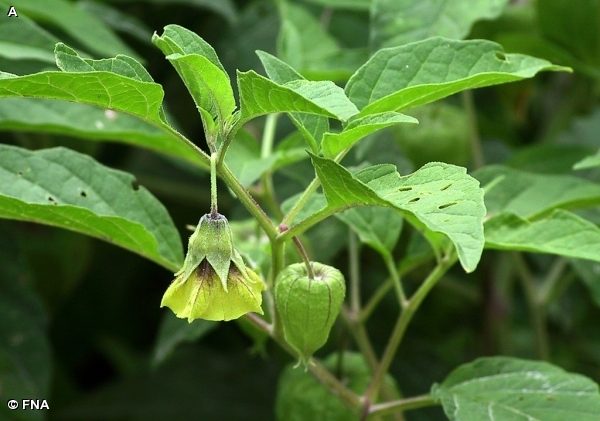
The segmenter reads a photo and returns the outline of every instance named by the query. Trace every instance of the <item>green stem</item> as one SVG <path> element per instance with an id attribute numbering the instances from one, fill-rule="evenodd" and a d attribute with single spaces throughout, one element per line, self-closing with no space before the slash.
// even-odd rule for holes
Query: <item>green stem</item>
<path id="1" fill-rule="evenodd" d="M 483 167 L 485 163 L 481 143 L 478 127 L 476 110 L 475 110 L 472 90 L 466 90 L 462 92 L 463 105 L 467 113 L 469 125 L 469 135 L 473 161 L 475 169 Z"/>
<path id="2" fill-rule="evenodd" d="M 538 300 L 538 286 L 521 253 L 515 252 L 513 255 L 524 291 L 526 299 L 529 309 L 536 338 L 536 345 L 539 358 L 548 361 L 550 358 L 550 351 L 549 338 L 547 330 L 545 310 Z"/>
<path id="3" fill-rule="evenodd" d="M 267 158 L 271 155 L 274 142 L 275 135 L 279 114 L 269 114 L 266 118 L 266 120 L 261 143 L 261 158 Z"/>
<path id="4" fill-rule="evenodd" d="M 299 238 L 297 237 L 293 237 L 293 241 L 295 244 L 302 258 L 307 270 L 307 273 L 309 277 L 312 281 L 315 277 L 315 275 L 310 260 Z"/>
<path id="5" fill-rule="evenodd" d="M 405 308 L 408 304 L 404 290 L 401 281 L 400 277 L 397 270 L 391 254 L 389 252 L 382 255 L 382 259 L 383 258 L 391 278 L 394 286 L 395 286 L 401 308 Z"/>
<path id="6" fill-rule="evenodd" d="M 352 229 L 349 229 L 349 262 L 350 284 L 350 304 L 351 310 L 355 316 L 359 314 L 361 306 L 360 289 L 360 245 L 357 240 L 357 236 Z"/>
<path id="7" fill-rule="evenodd" d="M 211 190 L 211 214 L 215 216 L 218 212 L 218 203 L 217 184 L 217 180 L 216 173 L 217 175 L 216 165 L 217 161 L 218 153 L 212 153 L 210 160 L 210 168 Z"/>
<path id="8" fill-rule="evenodd" d="M 281 220 L 284 216 L 276 197 L 273 181 L 272 172 L 267 170 L 261 177 L 262 194 L 262 198 L 273 214 L 277 219 Z M 269 114 L 266 119 L 266 120 L 261 143 L 261 158 L 264 159 L 271 156 L 274 142 L 277 123 L 280 114 Z"/>
<path id="9" fill-rule="evenodd" d="M 394 401 L 377 404 L 372 405 L 369 410 L 368 419 L 381 416 L 392 413 L 440 405 L 431 395 L 422 395 L 417 397 L 406 398 Z"/>
<path id="10" fill-rule="evenodd" d="M 259 205 L 252 197 L 249 193 L 241 184 L 225 164 L 221 162 L 221 166 L 217 161 L 217 169 L 222 179 L 233 192 L 242 204 L 257 221 L 263 229 L 270 240 L 274 240 L 278 236 L 278 231 L 276 227 Z M 220 152 L 218 156 L 222 156 Z"/>
<path id="11" fill-rule="evenodd" d="M 302 194 L 298 200 L 288 212 L 283 219 L 281 223 L 286 226 L 290 226 L 294 219 L 304 206 L 310 198 L 310 197 L 316 190 L 320 184 L 319 180 L 315 177 L 307 187 Z"/>
<path id="12" fill-rule="evenodd" d="M 318 177 L 315 177 L 307 187 L 304 191 L 301 196 L 281 222 L 283 225 L 290 226 L 294 219 L 302 209 L 319 186 L 320 184 Z M 351 148 L 350 146 L 343 151 L 337 154 L 333 161 L 339 163 L 349 151 Z"/>
<path id="13" fill-rule="evenodd" d="M 407 305 L 403 310 L 394 328 L 389 340 L 378 368 L 365 394 L 365 398 L 369 399 L 377 393 L 388 371 L 399 345 L 410 322 L 426 296 L 444 274 L 457 260 L 457 256 L 455 252 L 451 252 L 453 253 L 442 258 L 434 269 L 424 281 L 419 288 L 409 300 Z"/>
<path id="14" fill-rule="evenodd" d="M 328 217 L 344 209 L 340 208 L 324 208 L 301 221 L 293 226 L 287 230 L 278 235 L 278 240 L 284 241 L 294 237 L 300 235 L 317 223 L 322 221 Z M 282 223 L 284 225 L 288 225 L 283 222 Z"/>

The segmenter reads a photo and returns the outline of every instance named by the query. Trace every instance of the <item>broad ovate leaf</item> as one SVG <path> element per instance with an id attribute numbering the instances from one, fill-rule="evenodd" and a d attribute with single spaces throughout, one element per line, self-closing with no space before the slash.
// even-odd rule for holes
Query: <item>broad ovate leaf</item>
<path id="1" fill-rule="evenodd" d="M 242 121 L 246 121 L 265 114 L 281 112 L 292 113 L 300 112 L 335 118 L 342 121 L 346 121 L 358 113 L 358 109 L 346 96 L 341 88 L 329 81 L 322 81 L 292 80 L 283 84 L 279 84 L 252 71 L 238 73 L 238 85 L 240 94 L 241 112 Z"/>
<path id="2" fill-rule="evenodd" d="M 600 396 L 597 384 L 582 375 L 569 373 L 558 367 L 545 362 L 523 360 L 505 357 L 480 358 L 456 369 L 439 385 L 435 385 L 432 391 L 435 398 L 440 400 L 450 421 L 562 421 L 568 420 L 593 421 L 600 419 Z"/>
<path id="3" fill-rule="evenodd" d="M 591 222 L 568 211 L 557 209 L 545 217 L 530 221 L 508 212 L 502 213 L 485 222 L 485 232 L 486 248 L 506 250 L 515 250 L 554 254 L 569 257 L 600 261 L 600 228 Z"/>
<path id="4" fill-rule="evenodd" d="M 480 19 L 491 19 L 500 15 L 509 0 L 449 0 L 445 1 L 429 0 L 410 0 L 406 1 L 388 0 L 372 0 L 370 39 L 373 51 L 386 47 L 395 47 L 436 36 L 441 36 L 456 39 L 461 39 L 467 36 L 473 24 Z"/>
<path id="5" fill-rule="evenodd" d="M 300 113 L 289 113 L 290 118 L 302 134 L 314 153 L 318 152 L 322 137 L 329 129 L 329 121 L 326 116 Z M 257 54 L 262 63 L 269 78 L 279 84 L 300 80 L 306 80 L 297 71 L 286 63 L 271 55 L 262 51 L 257 51 Z"/>
<path id="6" fill-rule="evenodd" d="M 378 165 L 366 168 L 354 174 L 332 160 L 312 155 L 311 157 L 327 201 L 325 212 L 329 214 L 352 207 L 370 205 L 391 207 L 399 211 L 413 224 L 421 228 L 425 227 L 430 234 L 440 233 L 449 238 L 456 248 L 462 266 L 468 272 L 473 271 L 479 261 L 484 246 L 483 227 L 483 218 L 486 212 L 483 200 L 483 191 L 479 186 L 479 182 L 467 174 L 464 168 L 437 162 L 427 164 L 412 174 L 401 176 L 393 165 Z"/>
<path id="7" fill-rule="evenodd" d="M 138 187 L 133 176 L 101 165 L 88 156 L 63 148 L 46 149 L 35 152 L 8 145 L 0 145 L 0 217 L 56 226 L 99 238 L 134 252 L 174 271 L 178 269 L 183 261 L 183 249 L 178 233 L 165 207 L 143 187 Z"/>
<path id="8" fill-rule="evenodd" d="M 484 185 L 496 180 L 494 186 L 486 193 L 485 200 L 488 211 L 492 213 L 509 212 L 525 218 L 532 218 L 551 211 L 557 208 L 578 208 L 600 204 L 600 184 L 577 177 L 563 174 L 537 174 L 497 165 L 485 167 L 473 174 Z"/>
<path id="9" fill-rule="evenodd" d="M 487 40 L 474 40 L 462 41 L 436 37 L 402 46 L 379 50 L 351 77 L 345 89 L 347 95 L 361 111 L 361 116 L 389 111 L 401 111 L 437 100 L 463 90 L 505 83 L 533 77 L 540 71 L 570 71 L 569 68 L 554 65 L 548 61 L 520 54 L 505 54 L 500 45 Z"/>

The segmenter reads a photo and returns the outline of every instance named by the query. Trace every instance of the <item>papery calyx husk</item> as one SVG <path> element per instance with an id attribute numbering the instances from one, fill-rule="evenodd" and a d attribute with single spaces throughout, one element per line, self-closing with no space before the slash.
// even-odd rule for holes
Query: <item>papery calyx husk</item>
<path id="1" fill-rule="evenodd" d="M 168 288 L 163 297 L 161 307 L 167 306 L 180 318 L 187 318 L 189 322 L 199 318 L 218 321 L 235 319 L 249 312 L 263 313 L 261 306 L 264 283 L 254 271 L 246 267 L 240 254 L 233 246 L 232 234 L 227 218 L 215 212 L 203 216 L 189 240 L 188 251 L 182 268 L 175 274 L 176 278 Z"/>
<path id="2" fill-rule="evenodd" d="M 301 363 L 306 365 L 314 352 L 324 345 L 327 340 L 330 331 L 341 309 L 345 294 L 345 280 L 340 271 L 333 267 L 316 262 L 310 262 L 315 278 L 309 277 L 305 264 L 301 263 L 291 265 L 282 270 L 277 278 L 275 286 L 275 301 L 282 323 L 286 341 L 297 351 Z"/>

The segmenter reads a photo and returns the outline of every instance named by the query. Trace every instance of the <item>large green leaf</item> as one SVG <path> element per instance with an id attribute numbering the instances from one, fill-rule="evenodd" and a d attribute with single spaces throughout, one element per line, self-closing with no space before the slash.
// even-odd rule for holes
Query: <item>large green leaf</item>
<path id="1" fill-rule="evenodd" d="M 482 253 L 484 243 L 483 232 L 483 218 L 485 214 L 485 207 L 483 201 L 483 191 L 476 180 L 467 174 L 464 168 L 442 163 L 430 163 L 413 173 L 406 176 L 400 176 L 393 165 L 378 165 L 361 170 L 354 175 L 332 160 L 312 155 L 313 164 L 327 200 L 327 214 L 354 206 L 371 205 L 392 207 L 400 211 L 412 223 L 420 227 L 426 227 L 431 233 L 441 233 L 448 237 L 456 247 L 460 261 L 465 270 L 470 272 L 475 269 Z"/>
<path id="2" fill-rule="evenodd" d="M 203 159 L 193 145 L 188 142 L 166 123 L 162 106 L 164 93 L 162 87 L 154 82 L 146 70 L 132 58 L 120 55 L 113 59 L 97 60 L 84 59 L 76 55 L 74 51 L 63 44 L 57 44 L 55 52 L 57 63 L 63 71 L 38 73 L 24 76 L 16 76 L 0 72 L 0 98 L 34 98 L 51 99 L 93 105 L 102 108 L 102 112 L 110 121 L 94 120 L 93 124 L 100 131 L 112 125 L 118 111 L 132 115 L 147 122 L 138 126 L 143 127 L 141 136 L 130 136 L 122 140 L 182 158 L 200 165 L 206 165 L 208 159 Z M 79 112 L 76 105 L 53 106 L 46 111 L 52 111 L 54 115 L 36 116 L 35 112 L 44 113 L 39 107 L 47 107 L 50 102 L 41 102 L 33 110 L 33 121 L 42 121 L 48 126 L 60 127 L 68 132 L 80 124 L 72 122 L 66 128 L 64 122 L 56 116 L 56 112 Z M 161 141 L 150 142 L 146 135 L 150 124 L 162 130 Z M 106 138 L 120 140 L 107 133 Z M 18 120 L 22 120 L 31 113 L 29 111 Z M 89 115 L 99 117 L 98 111 Z M 134 125 L 131 119 L 127 126 Z M 28 103 L 23 102 L 21 107 Z"/>
<path id="3" fill-rule="evenodd" d="M 0 20 L 0 57 L 16 60 L 30 59 L 53 63 L 55 58 L 52 53 L 54 46 L 59 40 L 49 33 L 24 16 L 17 19 L 4 19 Z"/>
<path id="4" fill-rule="evenodd" d="M 0 419 L 18 421 L 36 421 L 45 419 L 45 411 L 9 410 L 6 404 L 11 398 L 21 403 L 23 399 L 49 399 L 49 390 L 52 363 L 46 330 L 47 318 L 41 301 L 31 288 L 31 276 L 23 262 L 22 255 L 18 254 L 17 243 L 0 227 L 1 240 L 0 245 L 0 385 L 0 399 L 3 403 L 0 407 Z"/>
<path id="5" fill-rule="evenodd" d="M 344 91 L 332 82 L 328 81 L 320 81 L 316 82 L 304 80 L 293 80 L 287 83 L 279 84 L 258 74 L 254 71 L 238 72 L 238 85 L 240 94 L 241 110 L 241 119 L 247 120 L 270 113 L 285 112 L 290 113 L 301 112 L 335 118 L 342 121 L 346 121 L 358 112 L 355 105 L 345 96 Z"/>
<path id="6" fill-rule="evenodd" d="M 531 221 L 522 218 L 512 213 L 502 213 L 485 222 L 485 234 L 486 248 L 508 250 L 516 250 L 555 254 L 567 257 L 578 258 L 600 261 L 600 228 L 594 224 L 570 212 L 558 209 L 542 219 Z"/>
<path id="7" fill-rule="evenodd" d="M 340 152 L 348 148 L 361 139 L 379 130 L 401 123 L 410 123 L 415 124 L 419 121 L 413 117 L 394 112 L 386 112 L 375 114 L 351 120 L 340 133 L 326 133 L 323 138 L 322 146 L 323 152 L 326 157 L 334 157 Z"/>
<path id="8" fill-rule="evenodd" d="M 7 145 L 0 145 L 0 217 L 35 222 L 64 228 L 99 238 L 137 253 L 173 271 L 178 270 L 183 261 L 183 250 L 179 235 L 166 209 L 145 188 L 136 186 L 134 176 L 104 167 L 89 157 L 64 148 L 54 148 L 35 152 Z"/>
<path id="9" fill-rule="evenodd" d="M 560 368 L 545 362 L 522 360 L 504 357 L 493 357 L 480 359 L 461 366 L 452 372 L 441 385 L 435 385 L 432 391 L 434 396 L 440 400 L 450 421 L 562 421 L 568 420 L 593 421 L 600 419 L 600 396 L 597 385 L 591 380 L 583 376 L 566 372 Z"/>
<path id="10" fill-rule="evenodd" d="M 492 19 L 500 15 L 509 0 L 448 0 L 444 1 L 432 0 L 410 0 L 406 1 L 388 0 L 373 0 L 371 8 L 371 42 L 373 51 L 386 47 L 394 47 L 429 38 L 435 36 L 441 36 L 460 40 L 467 36 L 474 22 L 481 19 Z"/>
<path id="11" fill-rule="evenodd" d="M 600 185 L 584 179 L 568 175 L 536 174 L 497 165 L 485 167 L 473 174 L 483 185 L 490 183 L 496 179 L 500 180 L 486 193 L 485 198 L 486 207 L 489 213 L 510 212 L 522 217 L 533 218 L 557 208 L 578 208 L 600 204 Z"/>
<path id="12" fill-rule="evenodd" d="M 329 129 L 329 120 L 326 116 L 298 113 L 290 113 L 290 118 L 303 135 L 313 152 L 318 152 L 322 137 Z M 279 84 L 283 84 L 298 80 L 304 80 L 303 76 L 299 74 L 296 70 L 284 62 L 273 56 L 263 51 L 256 51 L 257 54 L 269 78 Z"/>
<path id="13" fill-rule="evenodd" d="M 218 322 L 213 322 L 205 320 L 199 319 L 191 323 L 184 319 L 177 318 L 172 311 L 165 312 L 158 331 L 157 338 L 153 353 L 153 364 L 157 366 L 166 360 L 180 344 L 193 342 L 200 339 L 218 326 Z"/>
<path id="14" fill-rule="evenodd" d="M 20 0 L 15 6 L 17 11 L 30 18 L 51 23 L 82 44 L 88 50 L 103 56 L 113 56 L 117 54 L 125 54 L 136 57 L 136 53 L 124 43 L 106 26 L 94 16 L 77 7 L 74 3 L 66 0 Z M 0 4 L 9 5 L 5 0 L 0 0 Z"/>
<path id="15" fill-rule="evenodd" d="M 182 142 L 151 124 L 127 114 L 79 103 L 33 98 L 2 98 L 0 102 L 0 129 L 59 134 L 100 141 L 109 141 L 120 142 L 143 147 L 158 152 L 181 158 L 197 164 L 203 163 L 191 149 L 189 145 Z"/>
<path id="16" fill-rule="evenodd" d="M 361 111 L 361 115 L 372 114 L 387 111 L 399 111 L 437 100 L 463 90 L 505 83 L 532 77 L 542 70 L 567 71 L 571 69 L 553 65 L 548 61 L 518 54 L 504 54 L 500 45 L 489 41 L 479 40 L 459 41 L 436 37 L 403 46 L 380 50 L 352 76 L 345 89 L 348 96 Z"/>
<path id="17" fill-rule="evenodd" d="M 236 107 L 235 100 L 229 78 L 213 48 L 200 37 L 191 31 L 176 25 L 167 25 L 162 36 L 154 35 L 152 39 L 153 43 L 163 51 L 167 58 L 176 69 L 199 108 L 208 112 L 214 120 L 222 123 L 232 114 Z M 205 121 L 205 125 L 210 126 L 211 122 Z"/>

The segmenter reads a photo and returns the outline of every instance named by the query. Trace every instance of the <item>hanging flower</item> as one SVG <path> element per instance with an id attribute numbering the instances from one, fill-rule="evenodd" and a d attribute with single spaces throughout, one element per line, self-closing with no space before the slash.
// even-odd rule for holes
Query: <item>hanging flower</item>
<path id="1" fill-rule="evenodd" d="M 163 297 L 161 307 L 167 306 L 180 318 L 187 318 L 189 322 L 199 318 L 216 321 L 236 319 L 249 312 L 263 313 L 261 306 L 264 283 L 256 273 L 246 267 L 240 254 L 233 246 L 232 233 L 226 218 L 215 211 L 203 216 L 189 240 L 188 250 L 182 269 L 175 274 L 176 278 L 168 288 Z"/>

